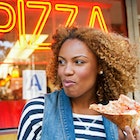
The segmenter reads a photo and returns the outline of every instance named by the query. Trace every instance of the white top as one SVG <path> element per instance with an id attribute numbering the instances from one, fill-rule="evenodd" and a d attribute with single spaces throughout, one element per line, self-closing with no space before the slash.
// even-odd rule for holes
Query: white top
<path id="1" fill-rule="evenodd" d="M 89 140 L 93 139 L 100 140 L 104 140 L 106 139 L 106 135 L 104 129 L 103 120 L 101 115 L 87 115 L 77 114 L 73 113 L 74 124 L 75 130 L 76 140 Z"/>

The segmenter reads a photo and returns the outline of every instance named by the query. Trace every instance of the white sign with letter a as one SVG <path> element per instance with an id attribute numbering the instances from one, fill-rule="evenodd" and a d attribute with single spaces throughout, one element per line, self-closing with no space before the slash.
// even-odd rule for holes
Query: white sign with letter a
<path id="1" fill-rule="evenodd" d="M 29 99 L 34 98 L 41 95 L 46 93 L 47 84 L 46 81 L 46 71 L 44 70 L 24 70 L 23 73 L 23 99 Z"/>

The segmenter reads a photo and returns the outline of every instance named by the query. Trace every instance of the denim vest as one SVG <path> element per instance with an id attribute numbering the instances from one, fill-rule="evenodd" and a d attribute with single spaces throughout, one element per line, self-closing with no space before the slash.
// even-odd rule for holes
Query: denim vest
<path id="1" fill-rule="evenodd" d="M 45 105 L 43 121 L 42 132 L 41 136 L 41 140 L 75 140 L 75 136 L 74 127 L 73 121 L 72 110 L 69 98 L 64 92 L 64 90 L 59 90 L 61 91 L 56 91 L 52 93 L 45 95 Z M 103 123 L 104 125 L 107 138 L 107 140 L 118 140 L 118 131 L 117 126 L 104 117 L 103 118 Z"/>

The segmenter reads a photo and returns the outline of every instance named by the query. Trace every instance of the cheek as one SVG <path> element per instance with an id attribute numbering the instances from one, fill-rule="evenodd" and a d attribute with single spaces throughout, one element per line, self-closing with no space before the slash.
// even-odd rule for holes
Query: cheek
<path id="1" fill-rule="evenodd" d="M 62 68 L 58 67 L 58 69 L 57 74 L 59 78 L 61 78 L 63 74 Z"/>
<path id="2" fill-rule="evenodd" d="M 97 68 L 92 69 L 94 68 L 92 67 L 88 67 L 90 68 L 83 68 L 82 70 L 82 68 L 78 70 L 77 75 L 78 73 L 79 78 L 84 79 L 85 79 L 85 83 L 87 79 L 88 80 L 91 81 L 89 80 L 94 81 L 95 81 L 97 76 Z"/>

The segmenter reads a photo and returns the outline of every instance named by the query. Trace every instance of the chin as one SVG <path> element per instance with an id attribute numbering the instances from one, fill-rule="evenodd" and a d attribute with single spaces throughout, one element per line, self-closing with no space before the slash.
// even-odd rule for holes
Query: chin
<path id="1" fill-rule="evenodd" d="M 68 90 L 64 89 L 65 93 L 68 97 L 75 98 L 77 97 L 77 94 L 73 91 L 75 90 Z"/>

